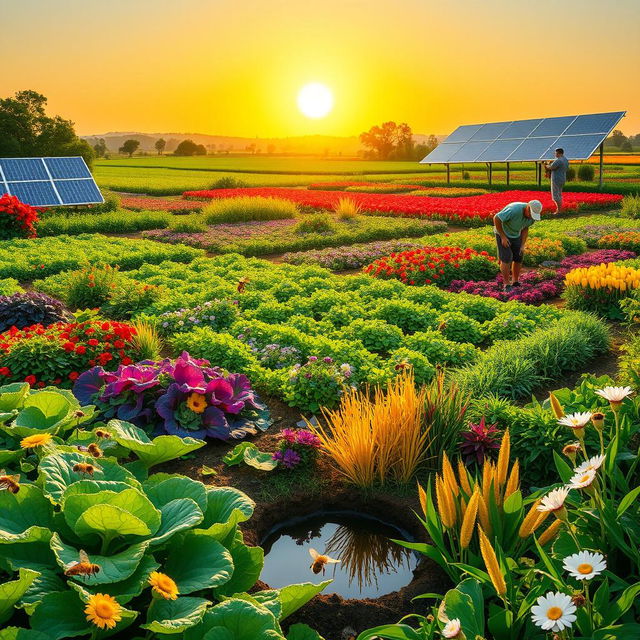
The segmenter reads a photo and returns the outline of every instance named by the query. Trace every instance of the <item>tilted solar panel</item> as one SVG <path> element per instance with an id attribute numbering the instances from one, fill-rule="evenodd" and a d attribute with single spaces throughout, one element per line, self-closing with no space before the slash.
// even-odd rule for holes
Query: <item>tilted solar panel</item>
<path id="1" fill-rule="evenodd" d="M 588 159 L 614 128 L 626 112 L 615 112 L 555 117 L 460 126 L 446 139 L 420 162 L 427 164 L 435 164 L 486 162 L 539 161 L 550 159 L 554 156 L 555 147 L 565 148 L 565 155 L 571 160 L 583 160 Z"/>
<path id="2" fill-rule="evenodd" d="M 80 205 L 102 203 L 104 200 L 83 158 L 79 157 L 29 158 L 0 158 L 0 194 L 8 193 L 17 197 L 23 202 L 35 206 Z"/>

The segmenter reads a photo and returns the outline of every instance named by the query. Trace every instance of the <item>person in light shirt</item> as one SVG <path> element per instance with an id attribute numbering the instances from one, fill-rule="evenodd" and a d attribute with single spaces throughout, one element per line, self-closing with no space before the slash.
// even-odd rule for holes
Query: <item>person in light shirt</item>
<path id="1" fill-rule="evenodd" d="M 543 205 L 538 199 L 527 202 L 512 202 L 495 215 L 493 219 L 497 245 L 498 255 L 505 291 L 510 292 L 521 285 L 519 280 L 529 227 L 541 219 Z"/>
<path id="2" fill-rule="evenodd" d="M 544 166 L 550 176 L 551 192 L 552 198 L 556 206 L 556 210 L 551 214 L 559 214 L 562 210 L 562 196 L 563 188 L 566 182 L 567 170 L 569 166 L 569 160 L 565 157 L 563 148 L 557 148 L 555 151 L 556 158 L 551 163 L 546 162 Z"/>

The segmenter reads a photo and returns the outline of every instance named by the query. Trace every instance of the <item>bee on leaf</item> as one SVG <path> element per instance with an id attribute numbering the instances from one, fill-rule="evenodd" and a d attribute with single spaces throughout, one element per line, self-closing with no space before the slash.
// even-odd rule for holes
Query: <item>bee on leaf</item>
<path id="1" fill-rule="evenodd" d="M 73 471 L 80 474 L 92 476 L 95 470 L 94 466 L 88 463 L 78 463 L 73 466 Z"/>
<path id="2" fill-rule="evenodd" d="M 5 474 L 5 470 L 3 468 L 0 472 L 0 490 L 6 490 L 13 494 L 17 494 L 20 489 L 20 483 L 19 485 L 20 475 L 9 475 Z"/>
<path id="3" fill-rule="evenodd" d="M 97 574 L 101 569 L 99 565 L 91 562 L 88 555 L 84 550 L 79 550 L 79 560 L 69 563 L 66 567 L 64 573 L 67 576 L 77 576 L 75 575 L 91 576 Z"/>

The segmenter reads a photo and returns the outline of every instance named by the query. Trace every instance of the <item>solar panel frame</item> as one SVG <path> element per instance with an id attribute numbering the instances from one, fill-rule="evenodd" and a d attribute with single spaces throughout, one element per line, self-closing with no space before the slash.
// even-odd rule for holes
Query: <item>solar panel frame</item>
<path id="1" fill-rule="evenodd" d="M 566 155 L 571 160 L 585 160 L 589 158 L 625 115 L 626 111 L 611 112 L 521 120 L 460 126 L 428 155 L 419 162 L 423 164 L 436 164 L 494 162 L 521 162 L 532 161 L 537 162 L 552 158 L 556 147 L 566 147 Z M 520 143 L 507 155 L 513 145 L 505 142 L 519 139 Z M 487 141 L 487 146 L 483 149 L 475 144 Z M 504 150 L 504 157 L 498 153 L 499 148 Z"/>
<path id="2" fill-rule="evenodd" d="M 79 156 L 66 156 L 62 157 L 0 158 L 0 185 L 2 192 L 18 196 L 22 201 L 32 205 L 42 207 L 98 204 L 104 202 L 104 198 L 101 193 L 83 158 Z M 87 199 L 67 198 L 59 193 L 70 194 L 74 192 L 64 184 L 68 182 L 74 183 L 85 182 L 91 186 L 84 190 L 87 195 Z M 46 183 L 51 187 L 51 191 L 47 191 L 47 196 L 44 200 L 38 197 L 38 187 L 42 187 L 41 183 Z M 30 174 L 25 173 L 27 165 L 34 171 Z M 31 188 L 23 185 L 40 183 Z M 55 198 L 49 197 L 51 193 L 55 194 Z M 61 177 L 66 172 L 67 177 Z M 34 172 L 38 178 L 33 178 Z M 12 180 L 12 177 L 22 178 Z"/>

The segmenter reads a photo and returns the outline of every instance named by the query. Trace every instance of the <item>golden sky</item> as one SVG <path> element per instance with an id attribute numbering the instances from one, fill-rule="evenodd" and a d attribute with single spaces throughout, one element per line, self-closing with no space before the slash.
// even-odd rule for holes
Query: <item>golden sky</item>
<path id="1" fill-rule="evenodd" d="M 268 137 L 315 134 L 354 135 L 384 120 L 407 121 L 416 133 L 447 134 L 459 124 L 600 111 L 628 110 L 620 126 L 628 134 L 640 133 L 640 0 L 299 0 L 0 0 L 3 61 L 0 73 L 0 97 L 29 87 L 47 95 L 51 111 L 73 120 L 80 135 L 113 131 L 186 132 Z M 306 118 L 296 109 L 296 92 L 307 82 L 322 82 L 333 90 L 336 104 L 331 114 L 320 121 Z"/>

